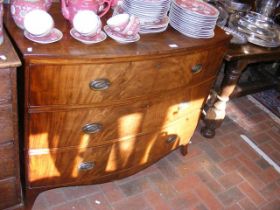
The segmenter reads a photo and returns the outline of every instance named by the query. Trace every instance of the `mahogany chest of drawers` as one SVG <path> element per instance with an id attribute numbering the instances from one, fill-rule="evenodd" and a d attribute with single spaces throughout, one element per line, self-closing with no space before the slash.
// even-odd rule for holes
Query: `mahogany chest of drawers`
<path id="1" fill-rule="evenodd" d="M 19 167 L 18 131 L 17 104 L 16 74 L 16 67 L 20 66 L 21 64 L 7 36 L 4 36 L 4 43 L 0 47 L 0 52 L 1 56 L 0 63 L 0 209 L 13 208 L 21 206 L 22 200 L 21 193 L 21 189 Z"/>
<path id="2" fill-rule="evenodd" d="M 171 29 L 161 34 L 143 35 L 139 42 L 126 45 L 116 43 L 108 38 L 103 42 L 93 45 L 85 45 L 73 40 L 69 33 L 71 27 L 63 18 L 55 4 L 51 13 L 55 20 L 56 25 L 64 34 L 63 39 L 59 42 L 48 45 L 42 45 L 31 42 L 24 38 L 23 33 L 15 25 L 8 14 L 5 20 L 6 25 L 18 48 L 24 61 L 24 99 L 25 103 L 24 112 L 24 144 L 25 192 L 27 201 L 31 204 L 39 192 L 56 187 L 97 183 L 118 179 L 133 174 L 157 161 L 176 148 L 180 147 L 185 155 L 188 143 L 197 125 L 200 115 L 202 106 L 212 85 L 222 61 L 229 39 L 220 29 L 216 29 L 216 36 L 208 40 L 197 40 L 188 38 Z"/>

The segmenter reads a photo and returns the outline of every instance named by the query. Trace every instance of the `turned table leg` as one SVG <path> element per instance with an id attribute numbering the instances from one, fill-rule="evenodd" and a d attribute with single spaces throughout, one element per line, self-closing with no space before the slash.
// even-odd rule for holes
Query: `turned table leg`
<path id="1" fill-rule="evenodd" d="M 241 60 L 237 61 L 233 61 L 226 63 L 225 73 L 221 87 L 220 92 L 219 92 L 213 105 L 209 107 L 209 108 L 206 112 L 204 119 L 205 126 L 201 128 L 201 132 L 204 137 L 209 138 L 213 138 L 215 135 L 215 129 L 216 129 L 221 126 L 222 123 L 225 117 L 226 111 L 226 104 L 229 100 L 230 95 L 232 94 L 235 88 L 243 70 L 245 69 L 248 64 L 245 60 Z"/>

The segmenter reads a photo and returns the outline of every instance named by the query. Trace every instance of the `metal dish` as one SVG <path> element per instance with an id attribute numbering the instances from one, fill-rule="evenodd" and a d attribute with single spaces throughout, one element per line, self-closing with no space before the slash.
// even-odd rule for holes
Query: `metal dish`
<path id="1" fill-rule="evenodd" d="M 251 8 L 251 6 L 239 0 L 225 0 L 223 4 L 224 4 L 224 5 L 228 11 L 228 12 L 232 13 L 237 11 L 240 12 L 246 12 L 250 10 Z"/>
<path id="2" fill-rule="evenodd" d="M 232 35 L 233 37 L 230 42 L 230 43 L 235 44 L 243 44 L 247 43 L 247 39 L 245 35 L 242 33 L 238 31 L 231 28 L 226 27 L 222 27 L 223 30 L 227 33 Z"/>
<path id="3" fill-rule="evenodd" d="M 273 48 L 279 47 L 280 45 L 280 40 L 278 39 L 277 39 L 273 41 L 267 41 L 260 39 L 259 38 L 254 36 L 255 35 L 250 35 L 252 36 L 247 37 L 248 41 L 249 42 L 256 45 L 264 47 Z"/>
<path id="4" fill-rule="evenodd" d="M 258 13 L 251 11 L 247 13 L 245 17 L 247 21 L 252 23 L 260 27 L 268 27 L 275 24 L 273 20 L 272 19 Z"/>
<path id="5" fill-rule="evenodd" d="M 275 31 L 270 29 L 270 30 L 265 28 L 259 27 L 256 25 L 250 22 L 248 22 L 246 18 L 242 18 L 242 16 L 238 22 L 238 26 L 243 28 L 249 30 L 254 33 L 260 35 L 265 39 L 271 39 L 276 37 L 276 35 Z"/>

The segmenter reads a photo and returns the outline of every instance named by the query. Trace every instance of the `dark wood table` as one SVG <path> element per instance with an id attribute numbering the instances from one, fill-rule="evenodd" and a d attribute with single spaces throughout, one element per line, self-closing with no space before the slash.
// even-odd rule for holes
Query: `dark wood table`
<path id="1" fill-rule="evenodd" d="M 239 81 L 240 77 L 248 65 L 257 63 L 275 61 L 280 61 L 280 47 L 276 48 L 268 48 L 260 47 L 249 43 L 244 45 L 230 45 L 229 49 L 224 58 L 225 66 L 225 71 L 222 83 L 216 92 L 216 94 L 214 93 L 211 100 L 213 103 L 209 103 L 204 119 L 205 125 L 206 126 L 202 128 L 201 132 L 204 137 L 211 138 L 215 136 L 215 129 L 221 126 L 226 114 L 226 105 L 230 98 L 236 95 L 240 95 L 240 93 L 236 93 L 238 81 Z M 249 92 L 245 90 L 245 93 L 243 90 L 243 94 Z M 268 86 L 272 84 L 266 84 Z M 279 80 L 278 83 L 279 86 Z"/>

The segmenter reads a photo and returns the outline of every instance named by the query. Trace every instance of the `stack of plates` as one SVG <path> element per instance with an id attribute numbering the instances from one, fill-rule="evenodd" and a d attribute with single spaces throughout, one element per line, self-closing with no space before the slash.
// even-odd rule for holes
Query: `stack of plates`
<path id="1" fill-rule="evenodd" d="M 140 0 L 142 1 L 136 0 L 123 0 L 122 4 L 121 5 L 119 10 L 124 10 L 122 11 L 131 15 L 134 15 L 138 17 L 140 21 L 140 33 L 155 33 L 164 31 L 167 28 L 169 21 L 167 14 L 170 8 L 170 6 L 171 0 Z"/>
<path id="2" fill-rule="evenodd" d="M 219 15 L 219 11 L 216 8 L 205 2 L 202 2 L 198 0 L 173 0 L 170 11 L 169 16 L 170 20 L 170 24 L 172 27 L 188 37 L 197 38 L 210 38 L 214 36 L 214 29 Z"/>

